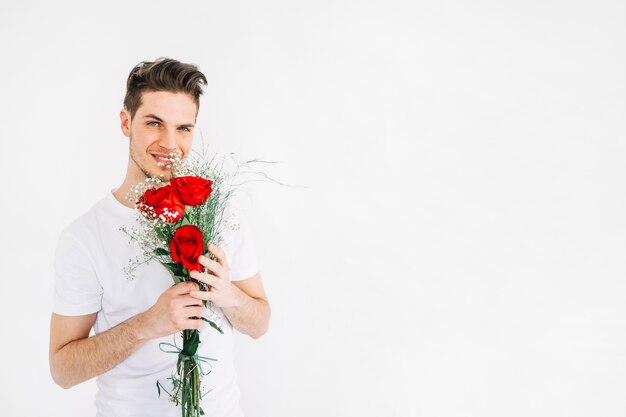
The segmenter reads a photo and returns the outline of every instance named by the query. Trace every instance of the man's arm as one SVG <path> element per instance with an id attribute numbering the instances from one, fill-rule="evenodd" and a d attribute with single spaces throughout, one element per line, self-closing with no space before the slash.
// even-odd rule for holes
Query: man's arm
<path id="1" fill-rule="evenodd" d="M 202 304 L 196 299 L 190 296 L 188 292 L 198 289 L 198 284 L 188 282 L 175 285 L 163 292 L 155 304 L 145 312 L 132 317 L 116 326 L 95 336 L 88 337 L 96 318 L 96 313 L 80 316 L 64 316 L 52 313 L 50 332 L 50 348 L 49 357 L 51 374 L 54 381 L 63 388 L 68 388 L 104 373 L 123 361 L 142 346 L 147 340 L 172 334 L 184 329 L 200 329 L 204 322 L 190 317 L 202 317 Z"/>
<path id="2" fill-rule="evenodd" d="M 234 281 L 231 283 L 234 287 L 236 301 L 232 307 L 227 307 L 223 309 L 225 314 L 233 326 L 239 331 L 250 336 L 256 340 L 268 331 L 269 325 L 269 320 L 271 312 L 269 303 L 265 294 L 260 274 L 258 273 L 250 278 L 239 281 Z"/>
<path id="3" fill-rule="evenodd" d="M 64 316 L 53 313 L 51 318 L 50 331 L 50 350 L 49 355 L 51 375 L 53 379 L 57 384 L 66 389 L 109 370 L 124 360 L 139 348 L 145 341 L 139 335 L 136 316 L 96 336 L 88 337 L 96 318 L 96 313 L 80 316 Z"/>

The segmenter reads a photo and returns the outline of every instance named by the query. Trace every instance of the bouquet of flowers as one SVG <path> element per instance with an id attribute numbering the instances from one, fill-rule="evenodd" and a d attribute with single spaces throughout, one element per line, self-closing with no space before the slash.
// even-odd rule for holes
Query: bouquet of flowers
<path id="1" fill-rule="evenodd" d="M 189 271 L 203 271 L 197 259 L 201 254 L 213 258 L 210 252 L 205 253 L 208 241 L 218 245 L 222 242 L 220 232 L 224 226 L 226 202 L 231 193 L 214 159 L 208 160 L 191 156 L 182 161 L 179 153 L 173 153 L 165 163 L 171 168 L 171 178 L 168 183 L 160 178 L 152 177 L 133 187 L 127 198 L 134 203 L 138 211 L 140 228 L 121 228 L 140 246 L 142 254 L 131 261 L 126 270 L 129 277 L 134 277 L 134 271 L 139 265 L 155 260 L 161 263 L 170 273 L 174 283 L 189 281 L 197 282 L 201 290 L 208 290 L 207 285 L 192 278 Z M 162 388 L 167 393 L 174 404 L 182 407 L 182 417 L 196 417 L 204 414 L 200 404 L 202 396 L 201 377 L 206 374 L 201 366 L 217 359 L 197 355 L 200 338 L 199 330 L 182 330 L 182 347 L 169 343 L 162 342 L 159 346 L 162 351 L 178 354 L 177 366 L 171 377 L 173 391 L 169 392 L 157 381 L 159 396 Z M 222 333 L 214 314 L 196 318 L 206 321 L 215 330 Z M 210 302 L 205 300 L 204 306 L 209 313 L 213 313 Z"/>

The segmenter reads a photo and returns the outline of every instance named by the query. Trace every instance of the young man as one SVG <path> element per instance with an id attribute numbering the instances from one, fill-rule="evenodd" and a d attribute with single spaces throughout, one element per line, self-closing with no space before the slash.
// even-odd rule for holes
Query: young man
<path id="1" fill-rule="evenodd" d="M 170 403 L 166 394 L 158 395 L 156 382 L 171 390 L 170 377 L 176 365 L 177 354 L 161 352 L 159 342 L 172 342 L 174 335 L 184 329 L 202 329 L 199 355 L 217 359 L 208 366 L 211 372 L 202 379 L 204 397 L 202 406 L 207 416 L 238 417 L 243 415 L 239 403 L 239 394 L 232 359 L 232 340 L 233 328 L 254 338 L 262 336 L 268 329 L 270 308 L 258 269 L 254 249 L 244 222 L 238 228 L 226 229 L 221 247 L 208 244 L 208 250 L 215 256 L 216 262 L 202 255 L 199 262 L 206 267 L 207 273 L 197 273 L 193 277 L 211 286 L 209 292 L 200 291 L 196 283 L 180 283 L 174 286 L 167 270 L 155 261 L 141 266 L 132 280 L 127 277 L 123 269 L 139 250 L 119 228 L 136 224 L 135 210 L 125 196 L 132 186 L 149 177 L 162 175 L 168 180 L 171 174 L 162 159 L 173 151 L 181 152 L 184 158 L 190 153 L 200 97 L 207 78 L 195 67 L 168 58 L 138 64 L 129 75 L 123 109 L 120 114 L 122 131 L 129 140 L 129 158 L 125 180 L 62 232 L 55 257 L 55 292 L 50 334 L 50 369 L 54 381 L 65 389 L 97 376 L 97 417 L 139 416 L 179 416 L 181 411 Z M 220 334 L 209 326 L 203 328 L 203 321 L 191 318 L 202 316 L 202 300 L 211 300 L 224 334 Z M 93 326 L 95 335 L 88 337 Z"/>

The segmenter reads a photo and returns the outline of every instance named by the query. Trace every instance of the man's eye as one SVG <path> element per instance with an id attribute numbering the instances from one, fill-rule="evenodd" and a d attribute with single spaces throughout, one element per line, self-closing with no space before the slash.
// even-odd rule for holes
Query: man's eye
<path id="1" fill-rule="evenodd" d="M 182 127 L 178 129 L 188 132 L 190 132 L 190 129 L 186 127 Z"/>
<path id="2" fill-rule="evenodd" d="M 152 121 L 147 123 L 149 126 L 158 126 L 159 124 L 159 123 L 155 121 Z"/>

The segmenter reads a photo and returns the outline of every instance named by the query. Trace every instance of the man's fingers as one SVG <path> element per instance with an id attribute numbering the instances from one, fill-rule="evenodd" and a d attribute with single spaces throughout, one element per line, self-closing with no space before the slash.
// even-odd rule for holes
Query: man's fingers
<path id="1" fill-rule="evenodd" d="M 211 272 L 216 276 L 221 276 L 223 271 L 223 268 L 220 263 L 217 262 L 208 258 L 208 257 L 201 255 L 199 258 L 199 263 L 204 266 Z"/>
<path id="2" fill-rule="evenodd" d="M 214 292 L 202 291 L 192 291 L 190 294 L 191 296 L 196 298 L 199 300 L 206 300 L 214 302 L 215 293 Z"/>
<path id="3" fill-rule="evenodd" d="M 187 293 L 188 294 L 181 295 L 174 297 L 169 300 L 169 308 L 176 310 L 183 310 L 189 307 L 192 308 L 197 308 L 202 306 L 201 301 Z"/>
<path id="4" fill-rule="evenodd" d="M 213 244 L 209 243 L 207 247 L 208 247 L 209 252 L 213 254 L 221 266 L 226 268 L 227 266 L 227 262 L 225 252 L 219 247 Z"/>
<path id="5" fill-rule="evenodd" d="M 183 322 L 183 328 L 186 329 L 198 329 L 198 330 L 202 328 L 204 324 L 204 321 L 200 319 L 185 319 Z"/>
<path id="6" fill-rule="evenodd" d="M 192 317 L 198 317 L 198 318 L 203 316 L 203 307 L 201 306 L 190 306 L 183 308 L 181 311 L 181 316 L 185 318 L 186 319 Z"/>
<path id="7" fill-rule="evenodd" d="M 197 272 L 192 274 L 192 277 L 199 281 L 204 283 L 210 286 L 217 286 L 219 279 L 219 278 L 213 275 L 202 273 L 197 273 Z M 195 288 L 190 291 L 196 291 L 200 288 Z"/>
<path id="8" fill-rule="evenodd" d="M 202 306 L 202 302 L 195 297 L 191 296 L 193 291 L 187 295 L 185 295 L 181 297 L 182 305 L 185 307 Z"/>
<path id="9" fill-rule="evenodd" d="M 198 284 L 193 282 L 183 282 L 176 284 L 172 287 L 172 292 L 173 290 L 175 294 L 180 295 L 188 294 L 189 292 L 194 290 L 198 290 L 199 288 Z"/>

